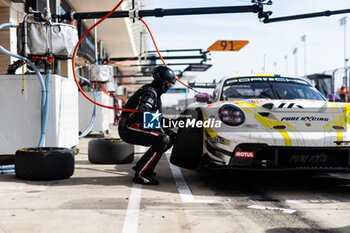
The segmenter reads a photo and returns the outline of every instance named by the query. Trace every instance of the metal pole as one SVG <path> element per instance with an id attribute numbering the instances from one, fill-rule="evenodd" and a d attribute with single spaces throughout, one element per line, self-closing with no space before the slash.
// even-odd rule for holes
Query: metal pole
<path id="1" fill-rule="evenodd" d="M 202 53 L 202 49 L 170 49 L 166 50 L 158 50 L 161 52 L 184 52 L 197 51 L 201 53 Z M 157 53 L 157 51 L 155 50 L 151 50 L 153 51 L 144 51 L 144 53 Z"/>
<path id="2" fill-rule="evenodd" d="M 335 94 L 335 73 L 340 69 L 335 69 L 332 73 L 332 77 L 331 88 L 332 94 Z"/>
<path id="3" fill-rule="evenodd" d="M 287 76 L 288 74 L 288 56 L 285 56 L 285 70 Z"/>
<path id="4" fill-rule="evenodd" d="M 324 16 L 329 16 L 337 14 L 343 14 L 350 13 L 350 9 L 342 9 L 344 10 L 328 11 L 320 12 L 303 14 L 297 15 L 288 16 L 273 18 L 269 18 L 264 20 L 264 23 L 268 23 L 285 21 L 303 19 L 312 18 Z"/>
<path id="5" fill-rule="evenodd" d="M 304 74 L 305 78 L 307 76 L 307 72 L 306 65 L 307 64 L 306 59 L 306 35 L 304 35 L 301 37 L 301 41 L 304 42 Z"/>
<path id="6" fill-rule="evenodd" d="M 59 75 L 61 74 L 61 61 L 59 60 L 57 60 L 55 61 L 56 65 L 55 73 Z M 60 14 L 60 0 L 56 0 L 55 3 L 55 14 Z M 59 19 L 54 20 L 58 23 L 59 21 Z"/>
<path id="7" fill-rule="evenodd" d="M 163 56 L 163 58 L 164 60 L 169 59 L 202 59 L 206 60 L 207 58 L 205 54 L 201 55 L 195 56 Z M 136 57 L 121 57 L 119 58 L 110 58 L 110 61 L 122 61 L 129 60 L 127 61 L 137 60 L 140 58 Z M 144 57 L 140 60 L 160 60 L 160 57 Z"/>
<path id="8" fill-rule="evenodd" d="M 99 42 L 99 59 L 97 60 L 100 60 L 102 62 L 104 58 L 103 57 L 103 44 L 102 40 L 99 40 L 98 44 Z"/>
<path id="9" fill-rule="evenodd" d="M 203 63 L 167 63 L 168 66 L 179 66 L 177 65 L 182 66 L 197 65 L 203 65 Z M 145 66 L 143 67 L 155 66 L 164 65 L 162 64 L 132 64 L 127 67 L 134 67 Z"/>
<path id="10" fill-rule="evenodd" d="M 346 22 L 347 17 L 345 17 L 344 22 L 344 73 L 346 82 L 345 86 L 346 85 L 347 88 L 348 86 L 348 81 L 346 69 L 347 65 L 347 59 L 346 48 L 347 50 L 346 45 L 346 26 L 347 20 Z"/>
<path id="11" fill-rule="evenodd" d="M 55 14 L 58 14 L 56 15 L 60 14 L 60 0 L 56 0 L 55 3 Z M 57 20 L 56 18 L 56 22 L 59 22 L 58 18 Z"/>
<path id="12" fill-rule="evenodd" d="M 348 71 L 350 70 L 350 66 L 348 66 L 345 70 L 345 76 L 348 77 L 350 77 L 350 75 L 348 76 Z"/>
<path id="13" fill-rule="evenodd" d="M 46 18 L 47 20 L 51 20 L 51 13 L 50 4 L 50 0 L 46 0 Z"/>
<path id="14" fill-rule="evenodd" d="M 95 37 L 94 35 L 95 49 L 95 64 L 98 65 L 98 45 L 97 47 L 98 42 L 97 27 L 95 27 L 94 29 L 94 33 Z M 93 22 L 94 24 L 96 23 L 96 19 L 95 18 Z"/>
<path id="15" fill-rule="evenodd" d="M 265 74 L 266 68 L 266 53 L 264 53 L 263 64 L 263 74 Z"/>
<path id="16" fill-rule="evenodd" d="M 347 17 L 344 17 L 340 19 L 340 26 L 343 26 L 344 28 L 344 74 L 345 86 L 348 87 L 347 79 L 347 75 L 346 71 L 347 63 L 346 46 L 346 29 Z"/>
<path id="17" fill-rule="evenodd" d="M 151 10 L 137 10 L 138 15 L 135 17 L 161 17 L 168 16 L 189 15 L 212 14 L 235 13 L 257 13 L 263 9 L 259 4 L 253 4 L 255 5 L 237 6 L 210 7 L 194 8 L 182 8 L 168 9 L 158 8 Z M 106 11 L 101 12 L 93 12 L 75 13 L 73 17 L 76 19 L 86 19 L 101 18 L 105 16 L 105 15 L 110 12 Z M 125 18 L 129 17 L 129 11 L 117 11 L 112 14 L 109 18 Z M 56 17 L 67 19 L 71 18 L 70 13 L 65 15 L 54 15 Z"/>
<path id="18" fill-rule="evenodd" d="M 296 47 L 293 51 L 293 52 L 295 59 L 295 76 L 298 76 L 298 62 L 297 59 L 298 61 L 297 54 L 298 51 Z"/>
<path id="19" fill-rule="evenodd" d="M 143 40 L 142 42 L 143 36 L 142 30 L 140 33 L 140 47 L 139 54 L 143 53 L 142 52 L 142 44 Z"/>

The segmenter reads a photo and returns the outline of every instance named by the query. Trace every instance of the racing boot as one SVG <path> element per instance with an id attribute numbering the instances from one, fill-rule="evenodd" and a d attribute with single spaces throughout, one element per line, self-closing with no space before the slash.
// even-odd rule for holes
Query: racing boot
<path id="1" fill-rule="evenodd" d="M 155 179 L 152 177 L 145 177 L 135 176 L 132 180 L 134 183 L 146 185 L 159 185 L 159 181 Z"/>
<path id="2" fill-rule="evenodd" d="M 157 175 L 157 173 L 155 172 L 151 172 L 150 175 L 152 177 Z M 133 166 L 132 168 L 136 173 L 136 166 Z"/>

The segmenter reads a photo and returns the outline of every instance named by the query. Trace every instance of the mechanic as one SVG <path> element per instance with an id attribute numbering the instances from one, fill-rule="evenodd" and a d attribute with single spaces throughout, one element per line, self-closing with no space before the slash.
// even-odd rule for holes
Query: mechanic
<path id="1" fill-rule="evenodd" d="M 349 91 L 345 86 L 343 83 L 341 86 L 340 92 L 339 90 L 339 95 L 341 99 L 341 102 L 348 102 L 348 97 Z"/>
<path id="2" fill-rule="evenodd" d="M 162 155 L 166 151 L 172 146 L 175 135 L 171 130 L 165 132 L 163 128 L 150 130 L 148 129 L 143 129 L 143 112 L 154 112 L 162 110 L 161 95 L 167 91 L 176 81 L 176 77 L 174 73 L 170 68 L 163 66 L 159 66 L 154 69 L 153 76 L 154 80 L 149 84 L 143 86 L 133 94 L 123 108 L 139 110 L 135 113 L 123 111 L 121 117 L 118 128 L 119 134 L 122 140 L 128 143 L 145 146 L 151 146 L 139 160 L 133 168 L 136 172 L 132 182 L 148 185 L 158 185 L 159 181 L 154 178 L 156 174 L 154 170 Z"/>

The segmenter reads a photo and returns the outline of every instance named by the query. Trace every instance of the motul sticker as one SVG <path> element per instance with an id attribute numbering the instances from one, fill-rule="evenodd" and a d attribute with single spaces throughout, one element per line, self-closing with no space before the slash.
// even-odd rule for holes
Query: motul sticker
<path id="1" fill-rule="evenodd" d="M 236 151 L 235 153 L 235 157 L 250 158 L 254 158 L 254 152 L 237 151 Z"/>

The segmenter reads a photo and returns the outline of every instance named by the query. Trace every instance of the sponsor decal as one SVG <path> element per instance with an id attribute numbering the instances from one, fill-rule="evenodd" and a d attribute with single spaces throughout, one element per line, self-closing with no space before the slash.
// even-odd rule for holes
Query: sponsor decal
<path id="1" fill-rule="evenodd" d="M 265 102 L 271 100 L 269 99 L 251 99 L 253 100 L 249 100 L 247 101 L 253 104 L 256 104 Z"/>
<path id="2" fill-rule="evenodd" d="M 235 151 L 235 157 L 248 158 L 254 158 L 254 152 L 239 151 Z"/>
<path id="3" fill-rule="evenodd" d="M 225 139 L 220 137 L 208 137 L 208 139 L 207 139 L 210 143 L 214 144 L 218 143 L 223 144 L 225 144 Z"/>
<path id="4" fill-rule="evenodd" d="M 146 129 L 160 129 L 161 127 L 160 123 L 161 121 L 161 114 L 158 110 L 155 112 L 144 112 L 143 115 L 143 128 Z"/>
<path id="5" fill-rule="evenodd" d="M 299 79 L 291 78 L 273 77 L 253 77 L 251 78 L 236 78 L 230 79 L 226 81 L 226 84 L 236 83 L 243 82 L 255 82 L 259 81 L 264 82 L 262 81 L 279 82 L 287 82 L 298 83 L 306 85 L 309 85 L 309 83 L 303 80 Z"/>
<path id="6" fill-rule="evenodd" d="M 295 107 L 300 108 L 304 108 L 302 106 L 294 103 L 288 103 L 290 104 L 285 103 L 281 103 L 278 107 L 279 108 L 291 108 Z"/>
<path id="7" fill-rule="evenodd" d="M 281 121 L 310 121 L 308 122 L 315 121 L 319 121 L 317 122 L 324 121 L 329 121 L 329 118 L 325 117 L 306 116 L 302 116 L 304 117 L 282 117 Z"/>
<path id="8" fill-rule="evenodd" d="M 311 123 L 305 123 L 306 126 L 311 127 Z"/>
<path id="9" fill-rule="evenodd" d="M 320 154 L 310 155 L 294 155 L 290 157 L 289 162 L 289 163 L 296 164 L 307 164 L 315 166 L 326 164 L 327 160 L 327 156 L 325 154 L 321 153 Z"/>
<path id="10" fill-rule="evenodd" d="M 255 124 L 245 124 L 244 123 L 243 128 L 256 128 L 259 126 Z"/>

